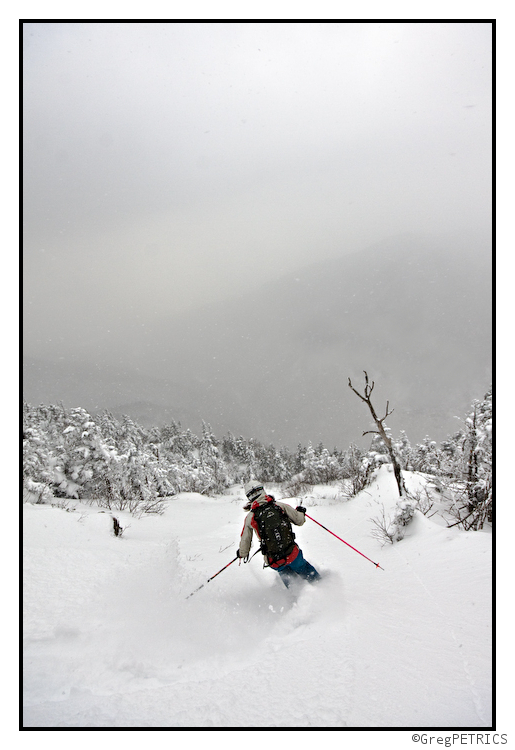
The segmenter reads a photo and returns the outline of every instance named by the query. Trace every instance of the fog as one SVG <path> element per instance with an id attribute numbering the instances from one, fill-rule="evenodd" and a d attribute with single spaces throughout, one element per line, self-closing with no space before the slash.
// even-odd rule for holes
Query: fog
<path id="1" fill-rule="evenodd" d="M 84 355 L 92 362 L 108 362 L 115 348 L 118 363 L 130 366 L 134 331 L 148 330 L 155 350 L 167 344 L 160 321 L 247 292 L 318 261 L 350 255 L 398 234 L 489 234 L 491 222 L 491 23 L 412 23 L 24 23 L 24 169 L 24 346 L 26 354 L 52 360 Z"/>

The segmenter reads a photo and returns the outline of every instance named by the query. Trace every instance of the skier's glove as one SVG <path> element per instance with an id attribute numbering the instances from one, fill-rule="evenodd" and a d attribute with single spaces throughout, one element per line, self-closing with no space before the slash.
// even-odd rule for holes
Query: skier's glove
<path id="1" fill-rule="evenodd" d="M 300 505 L 296 507 L 296 510 L 305 514 L 306 513 L 306 509 L 302 506 L 301 507 Z"/>
<path id="2" fill-rule="evenodd" d="M 243 560 L 244 563 L 249 562 L 249 554 L 245 555 L 247 556 L 242 556 L 239 550 L 239 548 L 236 552 L 236 557 L 241 560 Z"/>

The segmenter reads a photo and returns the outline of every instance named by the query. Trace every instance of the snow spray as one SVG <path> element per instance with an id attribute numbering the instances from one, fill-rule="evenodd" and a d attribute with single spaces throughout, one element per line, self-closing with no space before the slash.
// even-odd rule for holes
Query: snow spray
<path id="1" fill-rule="evenodd" d="M 224 570 L 228 567 L 239 558 L 238 557 L 237 555 L 235 558 L 205 582 L 205 583 L 209 583 L 212 580 Z M 186 599 L 190 598 L 193 594 L 200 590 L 205 584 L 202 584 L 190 594 L 186 597 Z"/>

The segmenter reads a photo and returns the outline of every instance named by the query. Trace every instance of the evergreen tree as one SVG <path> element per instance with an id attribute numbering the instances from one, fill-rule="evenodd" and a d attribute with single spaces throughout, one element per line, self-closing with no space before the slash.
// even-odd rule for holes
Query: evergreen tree
<path id="1" fill-rule="evenodd" d="M 474 528 L 481 529 L 486 521 L 492 522 L 493 518 L 492 487 L 492 392 L 490 388 L 482 401 L 474 401 L 472 411 L 465 420 L 466 430 L 464 437 L 464 457 L 466 461 L 466 474 L 468 501 L 468 508 L 472 515 Z"/>
<path id="2" fill-rule="evenodd" d="M 311 443 L 309 443 L 304 453 L 302 465 L 302 474 L 304 481 L 310 484 L 316 484 L 318 481 L 318 463 L 315 451 Z"/>
<path id="3" fill-rule="evenodd" d="M 216 444 L 216 440 L 211 430 L 211 426 L 203 422 L 202 425 L 202 437 L 199 448 L 200 465 L 203 469 L 205 476 L 205 485 L 201 491 L 205 492 L 211 490 L 217 492 L 222 492 L 230 483 L 225 463 Z"/>
<path id="4" fill-rule="evenodd" d="M 414 471 L 439 476 L 442 472 L 442 453 L 435 441 L 426 436 L 423 442 L 417 445 L 413 451 L 411 464 Z"/>
<path id="5" fill-rule="evenodd" d="M 405 431 L 401 431 L 399 439 L 394 442 L 394 448 L 401 464 L 402 468 L 407 471 L 413 471 L 412 460 L 412 447 Z"/>

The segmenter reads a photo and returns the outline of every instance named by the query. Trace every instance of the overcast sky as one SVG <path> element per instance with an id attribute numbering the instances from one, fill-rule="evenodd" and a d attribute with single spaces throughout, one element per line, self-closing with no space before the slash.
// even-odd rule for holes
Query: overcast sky
<path id="1" fill-rule="evenodd" d="M 65 343 L 131 325 L 245 290 L 309 262 L 354 251 L 389 236 L 409 232 L 488 230 L 491 219 L 491 24 L 484 23 L 28 23 L 24 24 L 24 280 L 25 338 L 27 353 L 44 353 L 50 340 Z"/>

